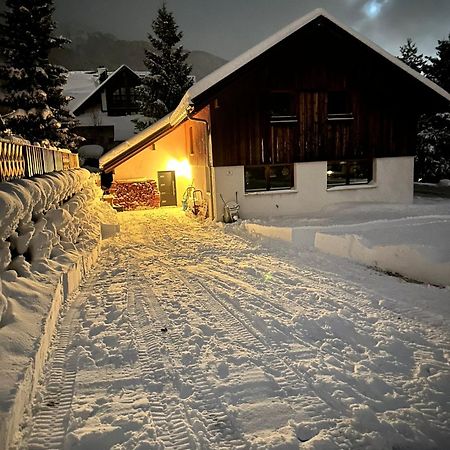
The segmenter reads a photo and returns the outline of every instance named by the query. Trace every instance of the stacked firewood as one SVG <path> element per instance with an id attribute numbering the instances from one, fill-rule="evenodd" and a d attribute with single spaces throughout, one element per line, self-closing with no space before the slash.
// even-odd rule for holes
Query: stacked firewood
<path id="1" fill-rule="evenodd" d="M 156 181 L 152 180 L 147 181 L 131 182 L 113 182 L 109 191 L 113 196 L 113 206 L 124 210 L 129 210 L 153 208 L 160 206 L 160 194 L 158 190 Z"/>

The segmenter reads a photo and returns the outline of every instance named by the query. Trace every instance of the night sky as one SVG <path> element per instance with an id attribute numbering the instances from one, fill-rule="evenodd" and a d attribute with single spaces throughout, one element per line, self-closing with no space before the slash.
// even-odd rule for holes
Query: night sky
<path id="1" fill-rule="evenodd" d="M 410 36 L 418 45 L 420 52 L 428 55 L 433 54 L 438 40 L 448 37 L 450 30 L 450 0 L 324 0 L 320 1 L 306 0 L 166 0 L 167 8 L 174 12 L 176 21 L 184 33 L 183 45 L 190 50 L 205 50 L 227 59 L 231 59 L 298 18 L 318 7 L 324 8 L 341 21 L 355 29 L 392 53 L 398 54 L 400 45 Z M 72 30 L 100 31 L 113 34 L 120 39 L 132 39 L 145 40 L 158 7 L 162 4 L 162 0 L 55 0 L 56 12 L 55 18 L 67 29 L 69 24 Z"/>

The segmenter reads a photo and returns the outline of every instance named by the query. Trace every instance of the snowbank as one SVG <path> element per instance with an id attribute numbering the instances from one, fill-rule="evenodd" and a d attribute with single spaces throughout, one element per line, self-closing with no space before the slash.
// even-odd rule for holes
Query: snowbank
<path id="1" fill-rule="evenodd" d="M 75 169 L 69 171 L 49 174 L 31 179 L 22 179 L 0 184 L 0 295 L 0 380 L 0 442 L 8 443 L 19 423 L 24 409 L 30 402 L 41 372 L 51 338 L 63 303 L 96 261 L 99 249 L 102 222 L 109 224 L 117 222 L 113 211 L 104 203 L 100 202 L 101 191 L 96 184 L 96 178 L 83 169 Z"/>
<path id="2" fill-rule="evenodd" d="M 403 221 L 399 223 L 391 224 L 389 229 L 383 227 L 359 230 L 358 234 L 348 234 L 345 230 L 325 233 L 316 233 L 315 240 L 315 247 L 323 252 L 347 258 L 386 271 L 400 274 L 410 279 L 438 285 L 450 285 L 450 218 L 446 219 L 434 219 L 421 223 L 416 220 Z"/>
<path id="3" fill-rule="evenodd" d="M 246 221 L 242 224 L 248 232 L 258 234 L 271 239 L 283 241 L 297 248 L 304 249 L 316 249 L 322 252 L 350 259 L 385 271 L 397 273 L 410 279 L 438 285 L 450 285 L 450 200 L 433 200 L 417 199 L 415 205 L 375 205 L 369 206 L 361 205 L 352 207 L 344 205 L 329 209 L 314 217 L 293 217 L 277 220 L 273 219 L 254 223 Z"/>

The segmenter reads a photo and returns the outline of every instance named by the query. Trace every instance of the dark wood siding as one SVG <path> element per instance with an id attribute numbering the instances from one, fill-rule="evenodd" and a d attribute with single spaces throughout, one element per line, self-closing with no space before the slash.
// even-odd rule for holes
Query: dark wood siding
<path id="1" fill-rule="evenodd" d="M 415 150 L 415 133 L 417 117 L 427 98 L 426 89 L 410 76 L 322 17 L 271 49 L 207 94 L 211 111 L 211 119 L 213 150 L 213 162 L 214 166 L 239 165 L 252 165 L 323 160 L 355 159 L 388 156 L 412 155 Z M 272 124 L 268 113 L 267 98 L 274 92 L 292 92 L 296 106 L 297 124 Z M 352 117 L 345 120 L 329 120 L 327 111 L 329 92 L 345 92 L 348 96 Z"/>
<path id="2" fill-rule="evenodd" d="M 138 106 L 136 100 L 134 91 L 135 87 L 142 83 L 137 74 L 134 73 L 127 69 L 124 69 L 115 75 L 111 82 L 107 84 L 106 92 L 107 112 L 109 116 L 118 116 L 135 113 L 138 111 Z"/>

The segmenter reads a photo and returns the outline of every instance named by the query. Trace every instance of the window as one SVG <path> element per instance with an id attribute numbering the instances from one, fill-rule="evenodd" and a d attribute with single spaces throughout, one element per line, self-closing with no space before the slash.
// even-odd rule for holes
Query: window
<path id="1" fill-rule="evenodd" d="M 290 93 L 283 92 L 281 93 L 271 93 L 269 97 L 268 111 L 270 118 L 270 123 L 272 124 L 283 123 L 281 124 L 292 123 L 297 123 L 297 118 L 295 102 L 295 96 Z"/>
<path id="2" fill-rule="evenodd" d="M 127 87 L 123 86 L 118 88 L 112 92 L 111 96 L 108 101 L 108 115 L 115 116 L 119 115 L 123 115 L 131 113 L 135 113 L 137 111 L 136 92 L 135 88 L 131 87 Z"/>
<path id="3" fill-rule="evenodd" d="M 329 161 L 327 167 L 327 188 L 338 186 L 347 185 L 368 184 L 372 179 L 372 170 L 373 164 L 372 160 L 348 160 L 344 161 Z"/>
<path id="4" fill-rule="evenodd" d="M 327 117 L 329 121 L 338 120 L 352 120 L 353 118 L 351 102 L 351 98 L 348 92 L 344 91 L 338 91 L 334 92 L 328 92 L 328 104 Z"/>
<path id="5" fill-rule="evenodd" d="M 248 192 L 266 191 L 273 190 L 290 190 L 294 185 L 293 168 L 293 164 L 278 164 L 276 165 L 267 165 L 249 166 L 245 167 L 245 191 Z"/>

